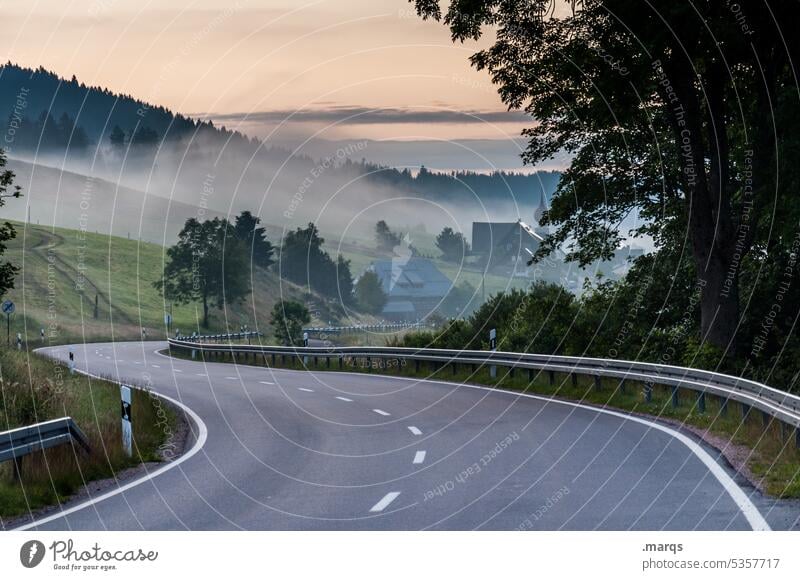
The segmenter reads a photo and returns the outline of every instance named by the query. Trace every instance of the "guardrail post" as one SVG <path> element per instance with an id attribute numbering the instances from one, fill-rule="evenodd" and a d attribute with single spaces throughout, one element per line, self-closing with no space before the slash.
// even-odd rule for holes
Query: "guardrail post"
<path id="1" fill-rule="evenodd" d="M 509 377 L 513 379 L 515 374 L 515 367 L 511 366 L 509 372 Z"/>
<path id="2" fill-rule="evenodd" d="M 528 383 L 533 382 L 534 378 L 534 370 L 530 368 L 528 370 Z"/>
<path id="3" fill-rule="evenodd" d="M 318 357 L 316 356 L 313 357 L 314 362 L 314 366 L 317 367 L 318 365 Z"/>
<path id="4" fill-rule="evenodd" d="M 457 363 L 453 362 L 451 365 L 452 370 L 452 374 L 454 377 L 457 373 Z"/>
<path id="5" fill-rule="evenodd" d="M 12 480 L 16 483 L 21 482 L 22 476 L 21 477 L 22 463 L 22 456 L 18 457 L 14 457 L 13 461 L 12 474 Z"/>
<path id="6" fill-rule="evenodd" d="M 750 409 L 750 406 L 743 403 L 740 404 L 741 410 L 741 414 L 743 422 L 747 417 L 749 413 Z"/>
<path id="7" fill-rule="evenodd" d="M 678 391 L 678 387 L 674 385 L 671 389 L 671 402 L 672 408 L 676 408 L 679 406 Z"/>
<path id="8" fill-rule="evenodd" d="M 698 395 L 698 407 L 699 413 L 704 414 L 705 414 L 706 410 L 706 396 L 705 391 L 701 391 Z"/>
<path id="9" fill-rule="evenodd" d="M 274 368 L 276 360 L 276 356 L 273 352 L 271 355 L 271 364 Z"/>
<path id="10" fill-rule="evenodd" d="M 548 370 L 548 376 L 549 386 L 554 386 L 555 382 L 555 375 L 554 371 L 550 370 L 549 372 Z"/>
<path id="11" fill-rule="evenodd" d="M 285 354 L 281 354 L 281 364 L 284 365 L 286 361 Z"/>
<path id="12" fill-rule="evenodd" d="M 763 411 L 762 412 L 762 424 L 765 429 L 769 426 L 770 418 L 769 414 L 767 412 Z"/>
<path id="13" fill-rule="evenodd" d="M 415 360 L 415 371 L 418 372 L 419 372 L 420 368 L 420 362 L 419 360 Z"/>
<path id="14" fill-rule="evenodd" d="M 595 391 L 601 391 L 602 387 L 602 380 L 600 376 L 601 375 L 594 375 L 594 385 Z"/>
<path id="15" fill-rule="evenodd" d="M 619 387 L 620 394 L 625 395 L 626 393 L 626 379 L 622 379 L 620 382 Z"/>
<path id="16" fill-rule="evenodd" d="M 338 366 L 340 370 L 343 368 L 343 358 L 344 357 L 340 356 L 338 358 Z"/>
<path id="17" fill-rule="evenodd" d="M 325 356 L 327 357 L 325 357 L 326 364 L 326 368 L 330 368 L 330 357 Z"/>
<path id="18" fill-rule="evenodd" d="M 575 373 L 571 373 L 571 377 L 572 385 L 573 387 L 577 387 L 577 376 Z"/>
<path id="19" fill-rule="evenodd" d="M 645 402 L 647 403 L 651 403 L 652 401 L 653 383 L 647 382 L 645 383 L 644 384 L 644 392 Z"/>
<path id="20" fill-rule="evenodd" d="M 371 372 L 371 357 L 366 357 L 366 362 L 367 372 Z"/>
<path id="21" fill-rule="evenodd" d="M 722 396 L 721 400 L 720 411 L 720 415 L 724 417 L 725 416 L 727 416 L 728 410 L 728 398 Z"/>
<path id="22" fill-rule="evenodd" d="M 795 428 L 795 444 L 796 448 L 800 449 L 800 428 Z"/>

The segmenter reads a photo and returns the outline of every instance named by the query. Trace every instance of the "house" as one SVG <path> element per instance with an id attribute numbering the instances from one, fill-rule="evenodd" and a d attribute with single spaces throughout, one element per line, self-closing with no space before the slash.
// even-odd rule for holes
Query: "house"
<path id="1" fill-rule="evenodd" d="M 486 257 L 486 261 L 496 266 L 512 266 L 514 275 L 522 276 L 526 275 L 527 263 L 530 258 L 537 250 L 548 234 L 548 228 L 539 225 L 546 207 L 543 194 L 539 204 L 534 213 L 536 226 L 532 226 L 521 220 L 514 222 L 473 222 L 472 229 L 472 253 Z"/>
<path id="2" fill-rule="evenodd" d="M 403 256 L 387 260 L 374 261 L 368 269 L 378 276 L 384 292 L 387 296 L 387 301 L 381 314 L 383 318 L 393 321 L 413 322 L 424 319 L 437 310 L 452 287 L 452 282 L 429 259 Z"/>

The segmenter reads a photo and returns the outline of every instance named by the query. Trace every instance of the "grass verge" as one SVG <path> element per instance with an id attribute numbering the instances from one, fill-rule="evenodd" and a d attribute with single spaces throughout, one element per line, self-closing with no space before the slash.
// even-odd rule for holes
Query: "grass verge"
<path id="1" fill-rule="evenodd" d="M 491 378 L 488 366 L 474 368 L 469 365 L 437 365 L 421 363 L 419 368 L 414 364 L 365 365 L 363 361 L 345 358 L 341 370 L 335 357 L 328 365 L 323 357 L 308 357 L 307 367 L 301 357 L 241 357 L 237 359 L 228 354 L 223 356 L 206 356 L 207 362 L 229 362 L 278 368 L 357 372 L 475 384 L 554 397 L 645 415 L 686 426 L 721 450 L 730 461 L 761 490 L 773 497 L 800 498 L 800 451 L 795 444 L 795 436 L 791 429 L 753 409 L 749 411 L 733 401 L 723 405 L 721 399 L 707 395 L 705 412 L 700 412 L 696 391 L 678 389 L 677 405 L 673 407 L 672 388 L 656 385 L 649 401 L 644 397 L 645 388 L 642 383 L 628 380 L 622 385 L 618 380 L 604 379 L 598 389 L 593 377 L 577 376 L 574 383 L 571 374 L 553 373 L 535 371 L 530 378 L 526 370 L 513 371 L 498 366 L 496 378 Z M 173 355 L 183 358 L 191 358 L 189 353 L 176 350 Z"/>
<path id="2" fill-rule="evenodd" d="M 67 444 L 25 456 L 21 462 L 21 475 L 16 473 L 13 462 L 0 463 L 0 527 L 4 527 L 3 520 L 25 514 L 43 507 L 62 502 L 88 482 L 113 476 L 122 470 L 147 461 L 161 461 L 167 444 L 175 432 L 178 419 L 174 411 L 148 392 L 134 389 L 132 402 L 134 450 L 133 457 L 127 458 L 121 446 L 120 393 L 117 384 L 79 374 L 72 375 L 63 363 L 31 353 L 2 349 L 0 356 L 0 431 L 70 415 L 89 440 L 93 452 L 87 455 Z"/>

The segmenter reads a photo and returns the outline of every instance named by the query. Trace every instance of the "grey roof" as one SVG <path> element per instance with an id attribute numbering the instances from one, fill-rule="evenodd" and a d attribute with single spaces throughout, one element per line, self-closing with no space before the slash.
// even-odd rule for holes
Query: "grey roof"
<path id="1" fill-rule="evenodd" d="M 472 251 L 476 253 L 489 253 L 499 248 L 505 248 L 509 250 L 527 248 L 533 251 L 537 249 L 543 238 L 539 235 L 527 224 L 521 220 L 516 222 L 473 222 L 472 229 Z"/>
<path id="2" fill-rule="evenodd" d="M 382 260 L 373 262 L 371 268 L 376 274 L 380 280 L 384 291 L 390 299 L 402 299 L 441 298 L 447 295 L 452 285 L 451 281 L 428 259 L 415 257 L 407 260 L 403 258 L 396 258 L 392 260 Z"/>

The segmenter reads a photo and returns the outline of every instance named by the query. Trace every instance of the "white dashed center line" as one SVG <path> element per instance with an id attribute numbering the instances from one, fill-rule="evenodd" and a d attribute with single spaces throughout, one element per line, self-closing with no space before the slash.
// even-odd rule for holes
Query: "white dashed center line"
<path id="1" fill-rule="evenodd" d="M 408 428 L 412 434 L 418 436 L 422 434 L 421 430 L 414 426 L 409 426 Z"/>
<path id="2" fill-rule="evenodd" d="M 260 384 L 270 385 L 274 385 L 274 383 L 273 382 L 265 381 L 260 381 L 259 380 Z"/>
<path id="3" fill-rule="evenodd" d="M 174 372 L 179 373 L 183 373 L 183 371 L 179 369 L 174 369 L 173 368 Z"/>
<path id="4" fill-rule="evenodd" d="M 371 508 L 369 512 L 381 512 L 393 502 L 400 494 L 400 492 L 390 492 Z"/>
<path id="5" fill-rule="evenodd" d="M 423 451 L 417 451 L 415 455 L 413 460 L 413 464 L 420 464 L 424 462 L 426 455 L 426 451 L 422 450 Z"/>
<path id="6" fill-rule="evenodd" d="M 202 373 L 198 373 L 197 376 L 202 377 L 207 377 L 207 374 Z"/>
<path id="7" fill-rule="evenodd" d="M 315 392 L 311 389 L 303 388 L 299 388 L 299 390 L 306 392 Z"/>
<path id="8" fill-rule="evenodd" d="M 347 397 L 337 396 L 336 399 L 346 402 L 352 402 L 352 399 L 346 398 Z"/>
<path id="9" fill-rule="evenodd" d="M 380 415 L 385 416 L 390 416 L 390 413 L 384 411 L 379 409 L 373 409 L 374 412 Z"/>
<path id="10" fill-rule="evenodd" d="M 154 365 L 150 365 L 154 368 L 160 368 L 160 365 L 152 364 Z"/>
<path id="11" fill-rule="evenodd" d="M 238 378 L 236 377 L 232 377 L 228 376 L 230 377 L 224 377 L 228 380 L 238 380 Z"/>

